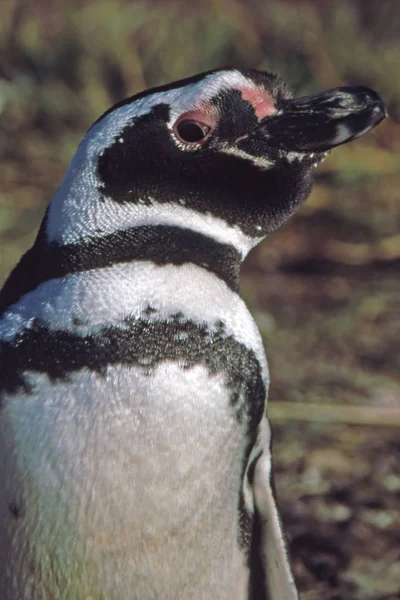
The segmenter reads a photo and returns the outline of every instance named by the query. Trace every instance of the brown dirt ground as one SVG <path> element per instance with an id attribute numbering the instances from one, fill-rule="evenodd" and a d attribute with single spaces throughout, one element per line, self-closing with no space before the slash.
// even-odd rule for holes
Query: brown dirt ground
<path id="1" fill-rule="evenodd" d="M 308 242 L 314 236 L 309 223 L 298 217 L 287 229 L 268 240 L 250 256 L 243 273 L 243 290 L 264 337 L 271 372 L 270 407 L 282 401 L 308 403 L 307 420 L 292 420 L 289 413 L 283 420 L 272 422 L 276 486 L 283 519 L 288 536 L 295 574 L 303 600 L 392 600 L 400 598 L 400 451 L 399 422 L 386 426 L 313 421 L 313 405 L 346 406 L 369 406 L 377 411 L 400 407 L 399 355 L 400 323 L 398 305 L 398 262 L 345 266 L 320 257 L 317 245 L 299 259 L 299 253 L 289 251 L 291 238 Z"/>

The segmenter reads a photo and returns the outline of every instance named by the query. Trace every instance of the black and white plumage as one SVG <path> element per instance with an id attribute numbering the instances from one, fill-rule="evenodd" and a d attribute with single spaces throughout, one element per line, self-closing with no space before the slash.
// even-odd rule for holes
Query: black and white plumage
<path id="1" fill-rule="evenodd" d="M 271 490 L 270 433 L 265 415 L 268 369 L 259 331 L 239 295 L 239 267 L 249 250 L 289 217 L 310 192 L 312 171 L 330 148 L 365 133 L 384 118 L 386 109 L 376 93 L 365 88 L 342 88 L 296 100 L 281 79 L 267 73 L 228 69 L 215 71 L 139 94 L 112 108 L 92 126 L 82 142 L 46 214 L 36 242 L 9 277 L 0 296 L 0 481 L 0 597 L 10 600 L 63 599 L 67 600 L 244 599 L 294 600 L 297 596 L 287 557 L 276 505 Z"/>

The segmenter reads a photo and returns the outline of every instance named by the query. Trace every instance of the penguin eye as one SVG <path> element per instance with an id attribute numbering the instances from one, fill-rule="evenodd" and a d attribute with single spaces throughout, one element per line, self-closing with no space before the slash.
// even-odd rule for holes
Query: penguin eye
<path id="1" fill-rule="evenodd" d="M 211 127 L 201 122 L 187 119 L 188 120 L 183 120 L 177 123 L 175 127 L 175 132 L 180 141 L 190 144 L 198 144 L 204 141 L 208 135 L 211 130 Z"/>

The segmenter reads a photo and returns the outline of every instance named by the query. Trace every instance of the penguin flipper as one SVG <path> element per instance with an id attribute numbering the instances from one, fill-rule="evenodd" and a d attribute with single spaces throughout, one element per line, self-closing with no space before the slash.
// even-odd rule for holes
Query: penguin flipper
<path id="1" fill-rule="evenodd" d="M 259 436 L 255 449 L 258 456 L 256 460 L 253 474 L 254 520 L 255 526 L 258 530 L 256 535 L 258 542 L 255 550 L 258 554 L 257 561 L 264 579 L 262 587 L 266 596 L 266 600 L 300 600 L 290 565 L 286 542 L 274 493 L 273 487 L 270 442 L 270 426 L 265 416 L 259 428 Z"/>

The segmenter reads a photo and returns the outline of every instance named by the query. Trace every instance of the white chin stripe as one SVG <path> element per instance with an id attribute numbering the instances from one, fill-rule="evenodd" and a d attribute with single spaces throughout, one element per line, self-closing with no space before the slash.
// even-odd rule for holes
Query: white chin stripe
<path id="1" fill-rule="evenodd" d="M 104 198 L 102 202 L 96 201 L 88 203 L 85 208 L 86 218 L 81 227 L 77 226 L 77 222 L 72 223 L 62 237 L 62 244 L 74 244 L 86 239 L 90 231 L 90 238 L 94 237 L 92 232 L 96 231 L 96 237 L 100 238 L 118 231 L 123 231 L 135 226 L 156 225 L 161 225 L 181 227 L 199 233 L 220 243 L 234 246 L 243 259 L 252 248 L 262 240 L 263 236 L 255 238 L 249 237 L 237 226 L 232 226 L 222 219 L 215 216 L 210 213 L 201 213 L 185 206 L 185 200 L 181 199 L 181 204 L 172 203 L 159 203 L 155 200 L 149 203 L 128 203 L 124 204 L 116 203 L 112 199 Z M 61 241 L 52 236 L 51 228 L 49 225 L 49 241 Z"/>

